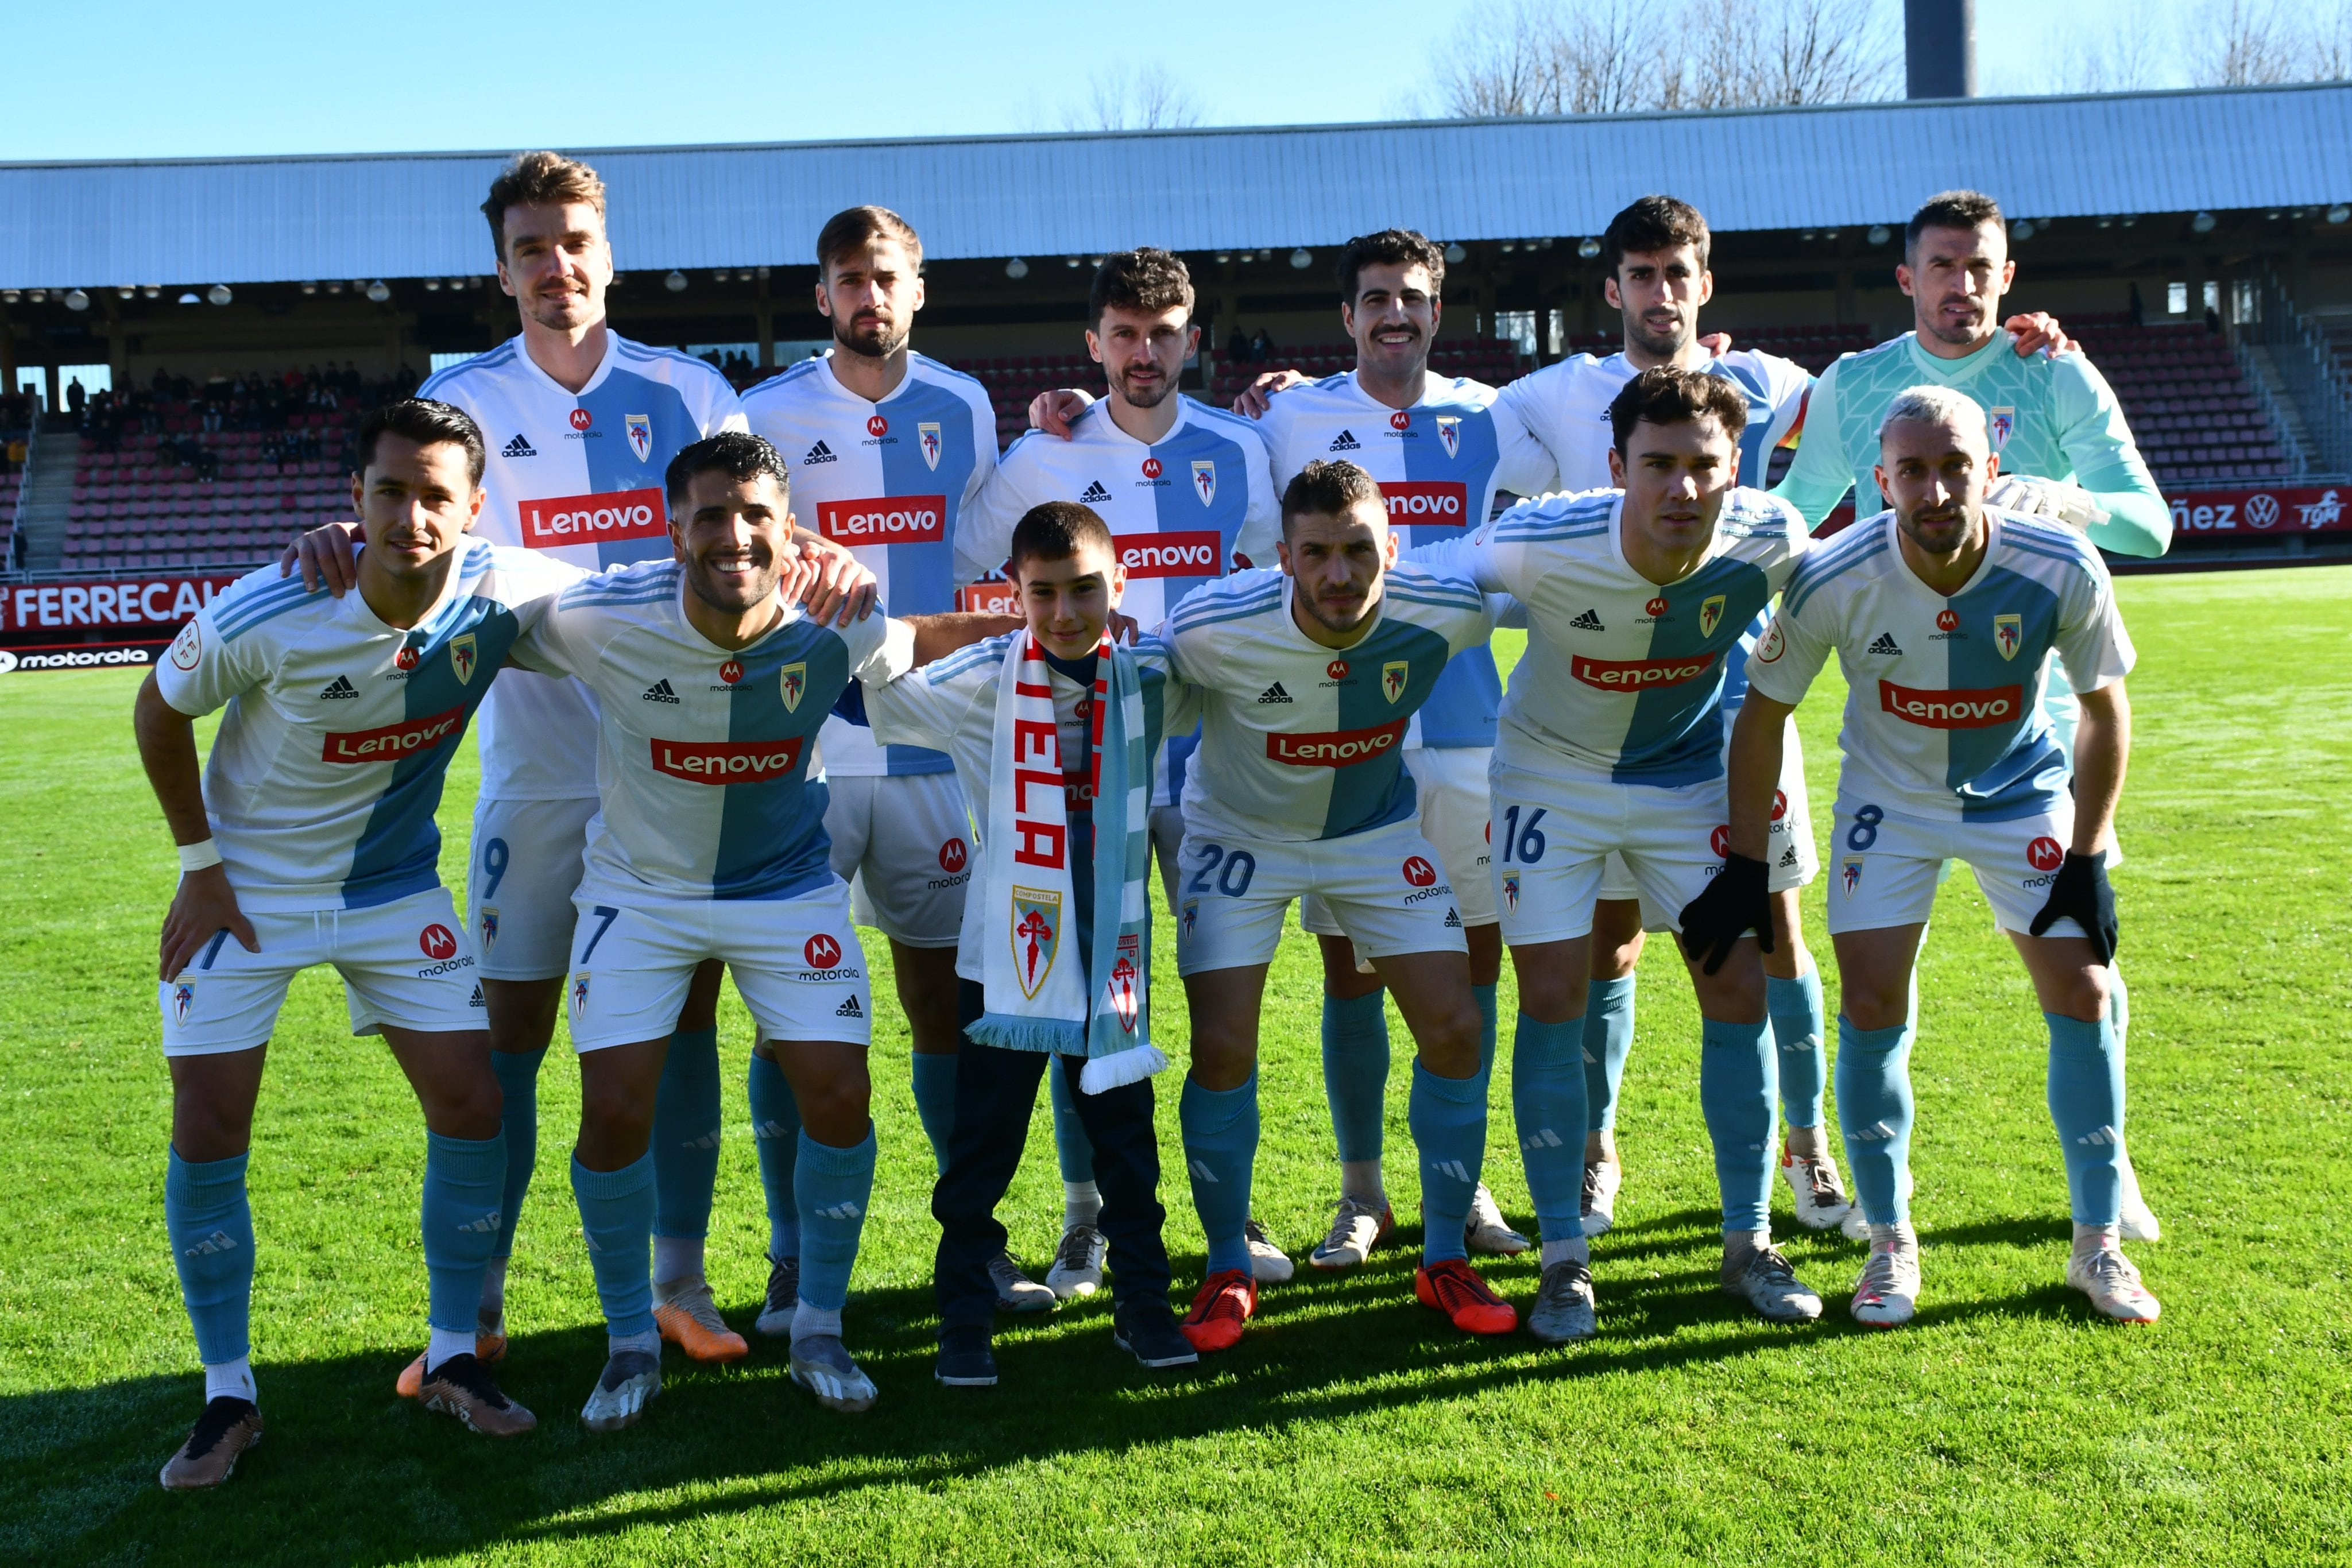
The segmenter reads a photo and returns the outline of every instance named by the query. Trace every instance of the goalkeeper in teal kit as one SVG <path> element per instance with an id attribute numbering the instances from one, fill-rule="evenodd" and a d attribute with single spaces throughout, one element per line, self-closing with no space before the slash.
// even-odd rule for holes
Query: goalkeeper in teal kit
<path id="1" fill-rule="evenodd" d="M 1923 384 L 1947 386 L 1980 404 L 2001 473 L 1986 499 L 2000 508 L 2062 521 L 2112 554 L 2160 557 L 2171 540 L 2170 513 L 2138 451 L 2111 387 L 2078 350 L 2021 359 L 2008 350 L 2000 303 L 2014 277 L 2002 214 L 1990 196 L 1955 190 L 1929 198 L 1907 224 L 1897 282 L 1914 300 L 1916 330 L 1830 365 L 1812 388 L 1795 461 L 1774 495 L 1791 503 L 1815 527 L 1853 490 L 1857 518 L 1885 507 L 1872 471 L 1879 456 L 1878 427 L 1888 405 L 1906 388 Z M 2124 1239 L 2155 1240 L 2159 1231 L 2126 1157 L 2122 1162 Z M 2049 682 L 2046 707 L 2070 758 L 2078 708 L 2063 680 Z M 2118 970 L 2110 978 L 2117 1046 L 2127 1026 L 2127 996 Z M 2105 850 L 2109 867 L 2121 862 L 2112 838 Z M 1862 1224 L 1858 1207 L 1849 1217 L 1849 1228 Z"/>

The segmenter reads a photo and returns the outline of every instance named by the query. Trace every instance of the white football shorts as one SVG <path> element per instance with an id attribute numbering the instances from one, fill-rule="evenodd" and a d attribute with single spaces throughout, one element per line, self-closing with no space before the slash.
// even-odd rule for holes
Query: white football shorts
<path id="1" fill-rule="evenodd" d="M 1154 855 L 1157 861 L 1171 918 L 1174 918 L 1178 909 L 1178 895 L 1183 833 L 1182 810 L 1180 804 L 1155 806 L 1150 810 L 1148 821 Z"/>
<path id="2" fill-rule="evenodd" d="M 1457 901 L 1458 913 L 1465 925 L 1489 925 L 1497 922 L 1490 856 L 1490 747 L 1415 747 L 1402 753 L 1402 763 L 1415 781 L 1422 834 L 1437 851 Z M 1307 932 L 1322 936 L 1340 936 L 1340 926 L 1320 897 L 1311 895 L 1300 901 L 1300 925 Z"/>
<path id="3" fill-rule="evenodd" d="M 594 800 L 480 800 L 476 806 L 467 892 L 471 930 L 483 977 L 507 982 L 559 978 L 565 973 L 574 922 L 572 898 L 583 873 L 587 823 L 598 812 L 599 801 Z"/>
<path id="4" fill-rule="evenodd" d="M 2073 800 L 2061 797 L 2046 811 L 2011 821 L 1928 822 L 1887 813 L 1873 803 L 1840 796 L 1833 821 L 1827 927 L 1832 935 L 1926 923 L 1931 916 L 1939 877 L 1948 860 L 1968 862 L 2000 929 L 2024 933 L 2044 904 L 2072 835 Z M 2044 935 L 2076 936 L 2085 935 L 2074 919 L 2063 917 Z"/>
<path id="5" fill-rule="evenodd" d="M 1513 946 L 1573 939 L 1590 935 L 1607 855 L 1616 851 L 1630 873 L 1644 930 L 1678 930 L 1679 912 L 1721 868 L 1727 835 L 1725 785 L 1720 778 L 1694 785 L 1664 787 L 1538 775 L 1510 767 L 1498 756 L 1492 766 L 1495 876 L 1505 943 Z"/>
<path id="6" fill-rule="evenodd" d="M 1776 894 L 1807 885 L 1818 875 L 1820 863 L 1810 820 L 1809 796 L 1800 740 L 1792 718 L 1784 734 L 1783 764 L 1775 800 L 1767 854 L 1769 890 Z M 1620 853 L 1613 852 L 1607 857 L 1600 898 L 1606 900 L 1633 900 L 1639 896 L 1638 889 Z M 1724 713 L 1727 768 L 1731 726 L 1738 709 Z"/>
<path id="7" fill-rule="evenodd" d="M 1461 916 L 1440 858 L 1412 818 L 1402 821 L 1338 839 L 1297 842 L 1256 840 L 1195 830 L 1187 833 L 1181 854 L 1177 940 L 1179 974 L 1186 975 L 1270 962 L 1279 946 L 1286 912 L 1292 899 L 1318 894 L 1360 954 L 1371 959 L 1419 952 L 1467 952 Z"/>
<path id="8" fill-rule="evenodd" d="M 964 795 L 952 771 L 908 775 L 827 778 L 828 803 L 824 821 L 835 874 L 852 883 L 852 907 L 858 925 L 877 926 L 893 940 L 916 948 L 954 948 L 959 943 L 965 892 L 975 861 Z"/>
<path id="9" fill-rule="evenodd" d="M 215 936 L 176 978 L 159 987 L 163 1052 L 169 1056 L 224 1053 L 250 1049 L 268 1040 L 294 975 L 317 964 L 332 965 L 343 978 L 352 1034 L 378 1034 L 386 1024 L 424 1033 L 449 1033 L 485 1030 L 488 1022 L 475 954 L 446 888 L 438 886 L 371 908 L 247 914 L 262 951 L 252 954 L 225 930 Z"/>
<path id="10" fill-rule="evenodd" d="M 870 1042 L 870 986 L 845 884 L 835 879 L 829 885 L 789 900 L 650 900 L 626 907 L 581 901 L 565 1002 L 575 1052 L 667 1036 L 674 1029 L 697 966 L 712 957 L 725 961 L 763 1040 Z"/>

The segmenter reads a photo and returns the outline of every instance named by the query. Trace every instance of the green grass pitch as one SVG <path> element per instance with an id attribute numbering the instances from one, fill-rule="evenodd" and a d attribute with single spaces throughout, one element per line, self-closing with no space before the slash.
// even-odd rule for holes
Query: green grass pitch
<path id="1" fill-rule="evenodd" d="M 578 1081 L 560 1047 L 542 1075 L 541 1155 L 512 1275 L 505 1385 L 541 1416 L 534 1437 L 497 1445 L 394 1397 L 394 1375 L 422 1342 L 425 1283 L 415 1225 L 422 1126 L 387 1052 L 346 1035 L 336 982 L 316 970 L 297 985 L 272 1051 L 251 1169 L 259 1247 L 254 1344 L 268 1437 L 219 1495 L 168 1497 L 153 1479 L 202 1400 L 161 1219 L 168 1100 L 151 968 L 173 861 L 130 742 L 131 674 L 18 676 L 0 693 L 0 1559 L 28 1562 L 1238 1562 L 2305 1563 L 2352 1554 L 2352 1435 L 2343 1212 L 2347 1179 L 2347 807 L 2352 807 L 2352 574 L 2317 570 L 2126 580 L 2120 591 L 2142 653 L 2120 897 L 2133 995 L 2131 1146 L 2168 1239 L 2134 1249 L 2167 1312 L 2147 1330 L 2101 1323 L 2063 1285 L 2066 1189 L 2042 1099 L 2043 1033 L 2021 971 L 1965 877 L 1949 883 L 1924 964 L 1916 1164 L 1927 1289 L 1916 1327 L 1874 1335 L 1844 1317 L 1860 1249 L 1789 1229 L 1789 1250 L 1830 1306 L 1816 1327 L 1764 1327 L 1716 1291 L 1715 1187 L 1696 1093 L 1696 1013 L 1672 954 L 1653 946 L 1623 1111 L 1624 1222 L 1595 1248 L 1601 1337 L 1567 1353 L 1464 1338 L 1412 1301 L 1410 1248 L 1389 1249 L 1358 1275 L 1271 1289 L 1244 1344 L 1181 1382 L 1145 1375 L 1111 1345 L 1107 1303 L 1001 1328 L 997 1390 L 944 1391 L 931 1380 L 929 1162 L 908 1092 L 903 1023 L 881 1006 L 874 1053 L 882 1166 L 847 1322 L 882 1397 L 869 1416 L 829 1416 L 791 1385 L 770 1343 L 737 1371 L 697 1371 L 669 1352 L 666 1394 L 638 1429 L 591 1437 L 574 1416 L 604 1357 L 601 1330 L 564 1173 Z M 1258 1210 L 1297 1254 L 1313 1240 L 1337 1185 L 1319 1078 L 1314 956 L 1300 939 L 1284 950 L 1266 1015 Z M 741 1088 L 750 1022 L 730 991 L 722 1020 L 730 1089 L 710 1270 L 721 1306 L 746 1330 L 764 1280 L 760 1197 Z M 1057 1232 L 1059 1192 L 1043 1103 L 1007 1216 L 1018 1251 L 1041 1267 Z M 1181 1290 L 1197 1283 L 1202 1249 L 1177 1151 L 1174 1074 L 1159 1080 L 1165 1197 Z M 1836 692 L 1827 683 L 1801 710 L 1820 830 L 1834 790 Z M 1508 1214 L 1528 1218 L 1503 1082 L 1495 1085 L 1486 1174 Z M 1388 1149 L 1401 1218 L 1415 1214 L 1399 1027 Z M 450 880 L 461 886 L 471 755 L 444 809 Z M 1163 1039 L 1181 1063 L 1186 1028 L 1162 923 Z M 1530 1258 L 1489 1271 L 1524 1308 L 1538 1272 Z M 1836 995 L 1815 894 L 1813 945 Z"/>

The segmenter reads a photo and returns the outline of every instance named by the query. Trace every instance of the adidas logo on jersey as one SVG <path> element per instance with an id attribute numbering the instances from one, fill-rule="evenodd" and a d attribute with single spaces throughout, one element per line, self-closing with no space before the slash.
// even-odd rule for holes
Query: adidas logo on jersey
<path id="1" fill-rule="evenodd" d="M 1570 622 L 1571 629 L 1597 631 L 1604 631 L 1605 627 L 1593 609 L 1589 609 Z"/>
<path id="2" fill-rule="evenodd" d="M 486 1009 L 486 999 L 480 984 L 478 980 L 474 985 L 468 1004 L 472 1008 Z"/>
<path id="3" fill-rule="evenodd" d="M 1792 844 L 1784 851 L 1778 862 L 1780 868 L 1795 868 L 1801 863 L 1796 847 Z"/>
<path id="4" fill-rule="evenodd" d="M 360 694 L 346 676 L 339 675 L 320 693 L 321 700 L 356 699 Z"/>
<path id="5" fill-rule="evenodd" d="M 1449 907 L 1444 923 L 1444 928 L 1459 929 L 1463 928 L 1463 923 L 1459 916 L 1457 909 Z"/>
<path id="6" fill-rule="evenodd" d="M 533 457 L 539 455 L 523 434 L 518 432 L 501 450 L 501 455 L 509 458 Z"/>
<path id="7" fill-rule="evenodd" d="M 1867 652 L 1872 654 L 1900 656 L 1903 652 L 1890 633 L 1882 632 L 1870 645 Z"/>
<path id="8" fill-rule="evenodd" d="M 803 460 L 804 465 L 833 463 L 838 460 L 824 441 L 821 440 L 808 450 Z"/>
<path id="9" fill-rule="evenodd" d="M 641 700 L 676 705 L 680 700 L 675 694 L 667 679 L 664 678 L 646 689 L 641 695 Z"/>
<path id="10" fill-rule="evenodd" d="M 1349 452 L 1360 450 L 1360 444 L 1349 430 L 1343 429 L 1329 444 L 1327 450 L 1332 452 Z"/>
<path id="11" fill-rule="evenodd" d="M 1108 502 L 1111 498 L 1110 492 L 1098 481 L 1092 481 L 1078 499 L 1083 504 L 1093 504 Z"/>
<path id="12" fill-rule="evenodd" d="M 847 1018 L 862 1018 L 864 1015 L 857 999 L 854 995 L 845 999 L 835 1010 L 835 1016 Z"/>
<path id="13" fill-rule="evenodd" d="M 1259 704 L 1291 704 L 1294 699 L 1288 695 L 1279 681 L 1271 685 L 1256 699 Z"/>

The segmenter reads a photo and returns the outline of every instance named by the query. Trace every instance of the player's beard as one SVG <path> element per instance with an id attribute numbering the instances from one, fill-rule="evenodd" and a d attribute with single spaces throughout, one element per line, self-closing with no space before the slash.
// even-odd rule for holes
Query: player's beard
<path id="1" fill-rule="evenodd" d="M 1313 592 L 1302 585 L 1297 597 L 1305 612 L 1318 624 L 1335 633 L 1345 634 L 1360 629 L 1378 607 L 1380 581 L 1376 578 L 1351 617 L 1343 621 L 1333 619 L 1336 612 Z"/>
<path id="2" fill-rule="evenodd" d="M 740 614 L 775 598 L 781 576 L 773 552 L 755 542 L 751 550 L 750 591 L 748 594 L 734 582 L 719 580 L 708 563 L 708 553 L 689 556 L 685 564 L 685 574 L 688 587 L 699 599 L 715 609 L 732 614 Z"/>
<path id="3" fill-rule="evenodd" d="M 601 318 L 604 312 L 600 302 L 593 291 L 583 290 L 578 292 L 560 291 L 551 294 L 535 290 L 529 298 L 530 315 L 536 323 L 550 330 L 563 331 L 573 329 Z M 570 319 L 575 308 L 580 313 L 577 319 Z"/>
<path id="4" fill-rule="evenodd" d="M 1930 557 L 1941 558 L 1954 555 L 1979 532 L 1980 526 L 1972 521 L 1972 508 L 1961 504 L 1949 507 L 1897 514 L 1899 528 L 1916 548 Z"/>
<path id="5" fill-rule="evenodd" d="M 853 335 L 856 329 L 853 324 L 842 322 L 836 318 L 834 331 L 835 341 L 841 349 L 863 358 L 877 360 L 888 360 L 905 348 L 911 335 L 910 327 L 894 325 L 878 328 L 869 335 L 862 337 Z"/>
<path id="6" fill-rule="evenodd" d="M 1960 328 L 1948 322 L 1940 307 L 1930 317 L 1927 332 L 1938 341 L 1956 347 L 1966 347 L 1984 340 L 1987 329 L 1997 317 L 1997 307 L 1986 304 L 1969 325 Z"/>
<path id="7" fill-rule="evenodd" d="M 1623 313 L 1624 332 L 1628 341 L 1646 354 L 1673 363 L 1687 349 L 1695 335 L 1695 320 L 1688 315 L 1680 316 L 1671 336 L 1661 337 L 1648 329 L 1644 315 L 1628 310 Z"/>
<path id="8" fill-rule="evenodd" d="M 1178 376 L 1163 375 L 1158 382 L 1139 388 L 1132 384 L 1127 372 L 1122 371 L 1118 378 L 1118 390 L 1122 400 L 1129 406 L 1138 409 L 1148 409 L 1156 407 L 1176 390 Z"/>

